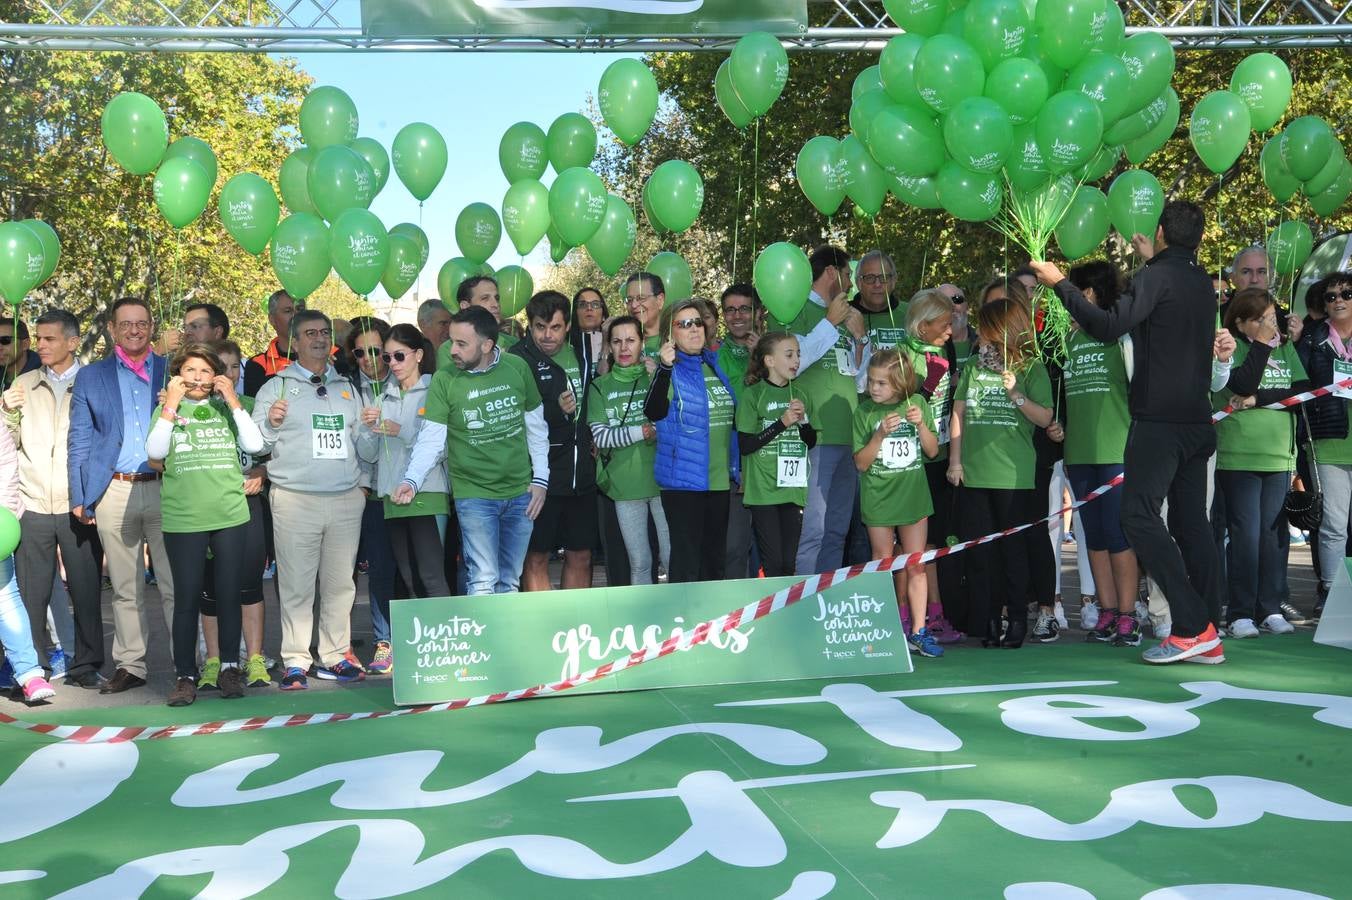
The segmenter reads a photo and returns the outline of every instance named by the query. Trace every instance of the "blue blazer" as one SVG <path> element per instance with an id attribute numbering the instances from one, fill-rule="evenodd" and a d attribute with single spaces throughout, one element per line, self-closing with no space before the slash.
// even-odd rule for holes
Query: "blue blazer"
<path id="1" fill-rule="evenodd" d="M 118 378 L 116 356 L 111 356 L 81 368 L 76 374 L 71 403 L 67 461 L 71 509 L 80 506 L 92 508 L 102 497 L 111 481 L 124 438 L 145 441 L 146 435 L 123 436 L 123 407 Z M 151 351 L 149 358 L 152 389 L 166 383 L 165 359 Z"/>

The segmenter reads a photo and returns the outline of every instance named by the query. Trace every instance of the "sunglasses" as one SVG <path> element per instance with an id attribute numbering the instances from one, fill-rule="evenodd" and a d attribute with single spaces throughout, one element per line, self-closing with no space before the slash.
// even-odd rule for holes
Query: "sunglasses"
<path id="1" fill-rule="evenodd" d="M 687 329 L 697 327 L 703 327 L 703 318 L 690 318 L 688 319 L 683 319 L 673 322 L 674 326 L 678 328 Z"/>
<path id="2" fill-rule="evenodd" d="M 388 364 L 392 361 L 402 363 L 407 359 L 412 358 L 412 353 L 400 350 L 389 353 L 383 353 L 382 356 L 383 361 Z"/>
<path id="3" fill-rule="evenodd" d="M 952 298 L 951 302 L 955 305 L 963 304 L 967 302 L 966 296 L 960 293 Z"/>
<path id="4" fill-rule="evenodd" d="M 358 356 L 377 357 L 382 356 L 382 350 L 378 347 L 368 347 L 364 348 L 359 348 L 354 351 Z"/>
<path id="5" fill-rule="evenodd" d="M 14 339 L 13 335 L 0 335 L 0 346 L 9 346 L 13 343 Z"/>
<path id="6" fill-rule="evenodd" d="M 1352 289 L 1344 289 L 1340 291 L 1330 291 L 1325 294 L 1324 298 L 1326 303 L 1330 303 L 1335 302 L 1340 299 L 1344 301 L 1352 301 Z M 4 338 L 0 338 L 0 344 L 9 343 Z"/>
<path id="7" fill-rule="evenodd" d="M 322 382 L 321 376 L 317 375 L 312 375 L 309 380 L 311 384 L 315 385 L 317 389 L 317 397 L 322 399 L 327 397 L 328 392 L 326 387 Z"/>

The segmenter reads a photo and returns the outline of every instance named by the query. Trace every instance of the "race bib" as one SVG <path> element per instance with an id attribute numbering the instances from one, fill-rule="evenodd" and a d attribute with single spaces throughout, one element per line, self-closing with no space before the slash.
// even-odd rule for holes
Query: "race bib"
<path id="1" fill-rule="evenodd" d="M 950 416 L 946 415 L 941 415 L 935 419 L 937 441 L 940 446 L 945 445 L 949 443 Z"/>
<path id="2" fill-rule="evenodd" d="M 913 437 L 890 436 L 883 439 L 879 452 L 880 458 L 884 466 L 889 469 L 905 469 L 917 460 L 918 452 L 918 440 Z"/>
<path id="3" fill-rule="evenodd" d="M 842 375 L 852 376 L 856 374 L 853 364 L 852 355 L 850 349 L 840 348 L 834 348 L 835 359 L 837 371 Z"/>
<path id="4" fill-rule="evenodd" d="M 1334 359 L 1334 383 L 1336 384 L 1352 378 L 1352 361 L 1348 361 L 1340 359 Z M 1334 391 L 1334 395 L 1345 398 L 1352 398 L 1352 385 L 1339 388 Z"/>
<path id="5" fill-rule="evenodd" d="M 896 347 L 906 340 L 906 333 L 903 328 L 888 327 L 875 329 L 874 338 L 875 349 L 887 349 Z"/>
<path id="6" fill-rule="evenodd" d="M 777 443 L 776 486 L 782 488 L 802 488 L 807 486 L 807 445 L 800 441 L 786 441 Z"/>
<path id="7" fill-rule="evenodd" d="M 322 415 L 314 414 L 312 418 L 312 458 L 319 460 L 347 460 L 349 451 L 344 424 L 344 416 L 340 414 L 336 415 Z"/>

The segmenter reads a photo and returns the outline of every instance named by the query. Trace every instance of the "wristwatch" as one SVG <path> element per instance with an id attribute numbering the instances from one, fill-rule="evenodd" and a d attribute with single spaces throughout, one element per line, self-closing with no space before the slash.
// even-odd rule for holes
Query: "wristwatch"
<path id="1" fill-rule="evenodd" d="M 1013 398 L 1014 405 L 1019 408 L 1022 408 L 1025 404 L 1027 400 L 1026 396 L 1020 393 Z"/>

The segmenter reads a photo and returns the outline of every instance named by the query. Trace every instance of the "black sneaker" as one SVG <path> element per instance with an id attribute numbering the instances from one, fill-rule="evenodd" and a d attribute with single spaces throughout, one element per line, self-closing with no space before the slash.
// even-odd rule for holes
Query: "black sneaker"
<path id="1" fill-rule="evenodd" d="M 1133 616 L 1119 616 L 1116 622 L 1115 633 L 1110 642 L 1112 646 L 1121 647 L 1135 647 L 1140 645 L 1142 636 L 1140 622 Z"/>
<path id="2" fill-rule="evenodd" d="M 1035 623 L 1030 636 L 1035 642 L 1050 643 L 1058 640 L 1060 627 L 1052 613 L 1040 612 Z"/>
<path id="3" fill-rule="evenodd" d="M 1282 602 L 1279 607 L 1282 615 L 1289 624 L 1296 625 L 1303 625 L 1308 624 L 1308 620 L 1298 609 L 1288 602 Z"/>

